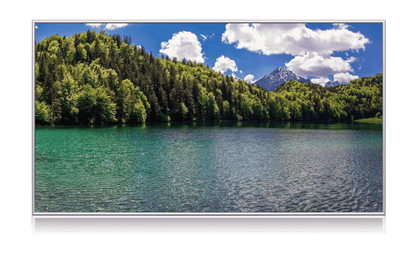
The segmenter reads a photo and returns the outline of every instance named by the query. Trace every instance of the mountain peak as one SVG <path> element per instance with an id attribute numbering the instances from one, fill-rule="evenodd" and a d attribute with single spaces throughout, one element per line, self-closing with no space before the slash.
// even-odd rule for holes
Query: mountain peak
<path id="1" fill-rule="evenodd" d="M 256 84 L 265 89 L 271 91 L 273 91 L 286 81 L 294 80 L 307 83 L 312 83 L 309 79 L 307 80 L 301 77 L 299 77 L 291 71 L 281 67 L 278 67 L 269 74 L 259 79 L 256 83 Z"/>
<path id="2" fill-rule="evenodd" d="M 324 86 L 325 88 L 329 88 L 341 85 L 338 81 L 333 81 L 335 82 L 328 81 Z"/>

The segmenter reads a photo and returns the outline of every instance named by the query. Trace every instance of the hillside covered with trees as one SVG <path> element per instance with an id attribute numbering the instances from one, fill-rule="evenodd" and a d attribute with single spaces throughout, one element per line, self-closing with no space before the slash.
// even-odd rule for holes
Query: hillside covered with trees
<path id="1" fill-rule="evenodd" d="M 156 58 L 142 47 L 133 45 L 130 37 L 110 36 L 103 32 L 90 31 L 68 37 L 53 35 L 35 44 L 35 124 L 53 125 L 58 124 L 66 125 L 83 124 L 129 123 L 180 121 L 231 120 L 269 120 L 329 122 L 374 117 L 378 112 L 382 113 L 382 74 L 354 80 L 347 84 L 328 89 L 319 85 L 290 81 L 283 84 L 273 92 L 266 91 L 257 85 L 251 85 L 216 72 L 206 65 L 184 60 L 166 57 Z"/>

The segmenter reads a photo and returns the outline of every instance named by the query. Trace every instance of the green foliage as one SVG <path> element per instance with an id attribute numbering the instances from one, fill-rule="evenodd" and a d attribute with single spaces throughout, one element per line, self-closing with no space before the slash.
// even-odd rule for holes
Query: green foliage
<path id="1" fill-rule="evenodd" d="M 35 101 L 35 123 L 38 124 L 44 124 L 49 123 L 49 108 L 46 104 L 46 102 L 43 102 Z"/>
<path id="2" fill-rule="evenodd" d="M 35 117 L 37 123 L 48 124 L 113 123 L 136 123 L 168 121 L 241 120 L 270 120 L 326 122 L 358 119 L 372 117 L 382 110 L 382 74 L 355 80 L 347 84 L 328 89 L 319 85 L 290 81 L 283 84 L 273 92 L 266 91 L 257 85 L 247 84 L 241 80 L 236 81 L 230 76 L 225 76 L 216 72 L 205 65 L 189 61 L 172 59 L 168 57 L 158 59 L 140 47 L 131 44 L 131 38 L 114 35 L 110 36 L 103 32 L 90 31 L 64 38 L 58 35 L 54 35 L 35 44 L 35 98 L 36 102 Z"/>
<path id="3" fill-rule="evenodd" d="M 115 116 L 115 103 L 112 102 L 110 98 L 105 91 L 106 90 L 100 87 L 96 89 L 96 93 L 95 108 L 94 107 L 95 114 L 94 123 L 107 123 L 116 121 Z M 144 118 L 145 120 L 145 115 Z"/>
<path id="4" fill-rule="evenodd" d="M 208 119 L 215 120 L 217 120 L 219 117 L 219 109 L 215 100 L 215 98 L 212 92 L 209 92 L 208 95 L 207 101 L 207 105 Z"/>
<path id="5" fill-rule="evenodd" d="M 76 107 L 78 94 L 78 88 L 77 84 L 72 77 L 68 74 L 66 74 L 62 82 L 62 87 L 59 92 L 59 96 L 61 100 L 61 119 L 62 123 L 69 124 L 75 123 L 78 121 L 77 116 L 79 111 Z"/>
<path id="6" fill-rule="evenodd" d="M 382 93 L 383 95 L 382 86 L 382 75 L 381 73 L 371 77 L 365 77 L 357 79 L 352 81 L 348 84 L 335 87 L 330 89 L 331 92 L 335 92 L 339 95 L 339 99 L 344 103 L 344 110 L 348 116 L 353 116 L 354 119 L 369 118 L 374 116 L 378 112 L 382 112 Z"/>
<path id="7" fill-rule="evenodd" d="M 81 123 L 86 124 L 98 123 L 99 124 L 104 123 L 115 122 L 115 103 L 112 103 L 110 97 L 108 96 L 103 88 L 93 89 L 90 85 L 86 85 L 82 91 L 79 95 L 77 99 L 77 104 L 76 106 L 79 110 L 78 119 Z"/>
<path id="8" fill-rule="evenodd" d="M 77 104 L 76 106 L 78 110 L 79 108 L 78 119 L 79 121 L 84 124 L 91 124 L 95 118 L 95 114 L 96 114 L 95 110 L 96 100 L 96 91 L 90 86 L 88 85 L 84 87 L 84 88 L 77 98 Z"/>
<path id="9" fill-rule="evenodd" d="M 179 118 L 183 120 L 187 119 L 187 116 L 189 111 L 185 104 L 186 103 L 181 102 L 179 105 L 179 109 L 178 114 L 179 112 Z"/>
<path id="10" fill-rule="evenodd" d="M 374 117 L 372 118 L 368 118 L 356 120 L 354 120 L 354 123 L 369 124 L 383 124 L 383 120 L 382 118 L 378 118 Z"/>
<path id="11" fill-rule="evenodd" d="M 234 108 L 232 108 L 227 100 L 226 99 L 223 103 L 223 119 L 232 120 L 236 119 L 235 112 Z"/>
<path id="12" fill-rule="evenodd" d="M 146 109 L 151 108 L 146 98 L 139 88 L 134 88 L 133 83 L 127 79 L 122 81 L 120 88 L 118 93 L 122 99 L 122 122 L 144 123 L 146 119 L 147 115 L 146 113 Z"/>

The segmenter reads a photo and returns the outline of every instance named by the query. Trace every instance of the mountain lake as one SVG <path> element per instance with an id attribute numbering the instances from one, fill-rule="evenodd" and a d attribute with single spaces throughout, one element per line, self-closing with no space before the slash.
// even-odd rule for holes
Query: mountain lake
<path id="1" fill-rule="evenodd" d="M 223 122 L 214 124 L 204 123 L 175 123 L 132 125 L 56 127 L 35 127 L 35 191 L 35 213 L 54 212 L 136 213 L 145 212 L 223 212 L 227 213 L 258 212 L 288 213 L 301 212 L 383 212 L 383 134 L 382 125 L 349 123 L 319 124 L 268 122 L 263 123 L 249 122 Z"/>

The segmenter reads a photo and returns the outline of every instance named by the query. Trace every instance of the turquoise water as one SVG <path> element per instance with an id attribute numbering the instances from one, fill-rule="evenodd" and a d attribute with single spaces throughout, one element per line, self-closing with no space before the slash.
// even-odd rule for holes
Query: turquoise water
<path id="1" fill-rule="evenodd" d="M 205 124 L 192 123 L 188 124 L 173 124 L 91 127 L 35 127 L 35 212 L 382 212 L 383 195 L 383 142 L 381 125 L 348 124 L 344 123 L 327 125 L 282 123 L 237 123 Z"/>

